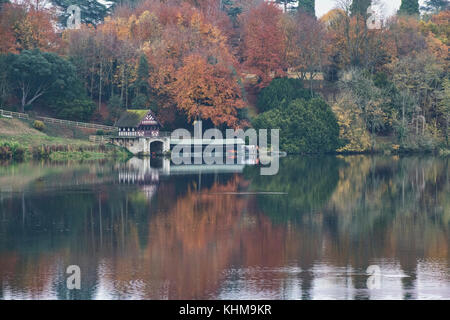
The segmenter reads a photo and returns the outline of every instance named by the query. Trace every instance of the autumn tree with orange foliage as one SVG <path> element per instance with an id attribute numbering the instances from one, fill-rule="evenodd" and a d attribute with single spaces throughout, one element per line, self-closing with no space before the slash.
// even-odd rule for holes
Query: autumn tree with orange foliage
<path id="1" fill-rule="evenodd" d="M 218 64 L 213 65 L 203 57 L 199 55 L 194 55 L 187 57 L 184 61 L 184 66 L 179 69 L 176 73 L 176 79 L 173 85 L 175 100 L 179 108 L 187 114 L 189 120 L 211 120 L 215 126 L 225 125 L 235 128 L 240 125 L 237 115 L 239 109 L 242 109 L 245 105 L 241 97 L 241 91 L 233 74 L 232 70 L 228 69 L 226 65 Z"/>
<path id="2" fill-rule="evenodd" d="M 226 124 L 232 126 L 238 126 L 237 109 L 243 108 L 243 103 L 237 82 L 238 78 L 230 71 L 236 69 L 237 62 L 230 49 L 227 38 L 220 29 L 209 22 L 201 11 L 184 3 L 181 7 L 177 6 L 169 7 L 159 7 L 151 13 L 155 15 L 151 23 L 161 29 L 161 33 L 153 38 L 148 39 L 142 38 L 141 47 L 147 56 L 150 68 L 149 82 L 155 99 L 159 107 L 158 113 L 161 117 L 162 122 L 172 122 L 178 113 L 186 115 L 189 122 L 198 117 L 202 119 L 210 119 L 214 125 Z M 193 102 L 203 98 L 199 96 L 187 97 L 185 93 L 179 90 L 180 86 L 184 88 L 191 86 L 194 79 L 188 77 L 196 77 L 195 81 L 206 84 L 210 79 L 209 88 L 203 92 L 208 98 L 209 108 L 199 108 L 198 105 L 207 106 L 201 103 Z M 190 69 L 194 63 L 192 57 L 207 63 L 200 64 L 202 70 L 194 70 L 188 74 L 183 75 L 183 70 Z M 142 16 L 149 14 L 144 11 L 137 21 L 141 21 Z M 197 95 L 202 90 L 196 90 Z M 222 81 L 218 78 L 223 77 Z"/>
<path id="3" fill-rule="evenodd" d="M 0 53 L 16 53 L 24 50 L 39 49 L 45 51 L 51 51 L 56 52 L 60 46 L 60 39 L 56 32 L 55 27 L 56 18 L 53 12 L 44 6 L 41 0 L 33 1 L 28 0 L 18 4 L 9 3 L 3 4 L 0 14 Z"/>
<path id="4" fill-rule="evenodd" d="M 370 30 L 367 26 L 367 16 L 359 14 L 352 14 L 350 10 L 351 6 L 349 1 L 342 1 L 341 8 L 331 11 L 321 19 L 327 27 L 329 40 L 328 43 L 331 49 L 330 56 L 339 69 L 345 69 L 351 66 L 366 68 L 372 73 L 379 71 L 386 64 L 390 62 L 392 56 L 395 56 L 396 52 L 390 36 L 390 30 L 385 27 L 378 29 Z"/>
<path id="5" fill-rule="evenodd" d="M 241 57 L 243 70 L 249 73 L 254 73 L 258 78 L 257 88 L 262 88 L 268 85 L 273 78 L 277 76 L 284 75 L 284 71 L 286 64 L 283 58 L 285 44 L 283 40 L 283 33 L 281 25 L 282 10 L 274 4 L 266 2 L 262 2 L 258 5 L 251 8 L 241 17 L 242 25 L 242 37 L 243 41 L 241 51 Z"/>

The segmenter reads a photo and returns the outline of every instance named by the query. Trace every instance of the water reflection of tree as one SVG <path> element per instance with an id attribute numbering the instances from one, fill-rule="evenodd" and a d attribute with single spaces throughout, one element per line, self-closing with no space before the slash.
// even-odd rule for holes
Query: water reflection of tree
<path id="1" fill-rule="evenodd" d="M 335 266 L 347 271 L 349 266 L 363 274 L 368 266 L 387 259 L 399 262 L 399 266 L 407 277 L 402 279 L 405 298 L 413 298 L 416 278 L 418 261 L 434 260 L 449 261 L 448 249 L 449 204 L 448 195 L 450 191 L 448 160 L 431 157 L 380 157 L 352 156 L 336 163 L 335 171 L 331 170 L 331 178 L 336 171 L 339 177 L 334 184 L 325 187 L 321 182 L 321 172 L 314 168 L 315 164 L 313 159 L 293 160 L 299 162 L 299 171 L 289 168 L 289 161 L 280 164 L 281 171 L 288 167 L 287 173 L 280 172 L 280 177 L 265 177 L 253 176 L 251 188 L 258 191 L 279 191 L 288 192 L 288 197 L 260 195 L 257 200 L 257 207 L 274 221 L 288 221 L 287 230 L 292 230 L 293 237 L 284 244 L 284 248 L 297 248 L 297 253 L 287 258 L 297 261 L 299 266 L 308 272 L 300 274 L 303 290 L 303 297 L 308 298 L 308 287 L 312 282 L 309 271 L 314 264 L 325 258 Z M 351 276 L 355 289 L 366 289 L 365 277 Z M 359 298 L 368 298 L 367 292 L 363 293 L 358 292 Z M 326 187 L 332 187 L 328 195 L 316 190 L 330 190 Z M 297 178 L 301 176 L 305 177 L 304 184 Z M 320 164 L 319 168 L 325 168 L 326 164 Z M 316 197 L 317 193 L 325 196 Z"/>
<path id="2" fill-rule="evenodd" d="M 258 196 L 257 200 L 259 208 L 275 222 L 300 221 L 306 218 L 314 219 L 310 214 L 318 213 L 327 203 L 334 191 L 339 179 L 339 166 L 341 161 L 335 157 L 330 156 L 328 157 L 294 157 L 281 159 L 280 167 L 280 171 L 277 175 L 271 176 L 260 176 L 260 168 L 252 167 L 246 168 L 246 176 L 251 182 L 250 190 L 257 192 L 275 192 L 286 193 L 283 195 L 269 195 L 263 194 Z"/>
<path id="3" fill-rule="evenodd" d="M 450 190 L 448 174 L 448 159 L 410 157 L 412 158 L 354 156 L 344 158 L 348 165 L 341 167 L 339 183 L 324 214 L 331 223 L 324 227 L 328 230 L 326 239 L 328 251 L 324 253 L 335 260 L 337 265 L 350 265 L 364 271 L 368 264 L 387 259 L 400 262 L 400 269 L 408 276 L 402 279 L 405 298 L 411 298 L 410 294 L 414 291 L 418 261 L 439 257 L 443 261 L 448 260 L 448 223 L 449 207 L 443 197 L 448 197 Z M 355 283 L 365 287 L 364 283 L 355 278 Z"/>
<path id="4" fill-rule="evenodd" d="M 367 266 L 388 259 L 394 260 L 408 277 L 401 279 L 405 298 L 415 298 L 417 261 L 449 261 L 449 192 L 448 159 L 352 156 L 343 158 L 295 158 L 283 160 L 279 177 L 259 177 L 259 171 L 245 173 L 245 178 L 239 175 L 203 175 L 200 182 L 197 176 L 180 176 L 162 181 L 155 196 L 149 200 L 138 186 L 103 183 L 97 186 L 83 186 L 49 192 L 45 188 L 46 179 L 36 182 L 34 191 L 41 185 L 42 191 L 0 200 L 1 227 L 0 232 L 0 282 L 9 277 L 8 283 L 0 283 L 2 290 L 7 285 L 19 292 L 24 288 L 32 288 L 31 296 L 36 297 L 50 286 L 58 298 L 91 298 L 96 296 L 100 282 L 106 282 L 117 298 L 135 297 L 152 298 L 211 298 L 227 290 L 235 292 L 244 287 L 258 293 L 267 293 L 272 297 L 287 297 L 294 278 L 300 286 L 303 299 L 313 298 L 317 264 L 326 263 L 335 270 L 348 270 L 345 282 L 350 278 L 355 289 L 366 288 L 364 273 Z M 84 272 L 82 279 L 82 292 L 70 296 L 65 288 L 64 265 L 79 264 Z M 232 193 L 247 190 L 286 192 L 287 196 L 267 195 L 251 196 Z M 360 298 L 368 298 L 371 294 L 360 289 L 354 294 Z M 293 274 L 279 272 L 288 266 L 297 271 Z M 63 179 L 75 179 L 66 172 Z M 25 220 L 21 214 L 25 205 Z M 244 273 L 233 273 L 235 269 Z"/>
<path id="5" fill-rule="evenodd" d="M 187 233 L 174 238 L 168 245 L 176 244 L 180 241 L 186 245 L 200 243 L 197 251 L 203 250 L 201 237 L 205 237 L 210 239 L 219 234 L 215 228 L 227 230 L 226 214 L 222 220 L 220 205 L 215 204 L 215 197 L 208 194 L 202 196 L 202 200 L 195 201 L 198 180 L 196 176 L 177 177 L 176 183 L 167 182 L 160 185 L 157 192 L 163 195 L 149 199 L 140 191 L 141 185 L 124 186 L 111 183 L 104 183 L 97 185 L 82 184 L 73 187 L 47 189 L 55 184 L 49 176 L 33 183 L 34 192 L 22 193 L 4 200 L 0 204 L 1 216 L 7 217 L 1 225 L 0 259 L 1 281 L 7 273 L 10 281 L 1 284 L 2 288 L 7 286 L 24 297 L 30 293 L 21 290 L 29 288 L 38 294 L 53 292 L 60 299 L 92 299 L 98 292 L 100 270 L 105 258 L 115 257 L 108 266 L 112 266 L 111 272 L 117 275 L 117 287 L 121 288 L 120 272 L 116 273 L 116 268 L 125 258 L 132 263 L 126 271 L 127 276 L 133 278 L 133 270 L 139 270 L 136 258 L 150 246 L 155 248 L 154 235 L 158 233 L 148 226 L 152 225 L 166 236 L 167 225 L 158 223 L 174 217 L 170 213 L 177 213 L 172 226 L 176 227 L 175 234 L 180 234 L 180 227 L 182 222 L 188 226 L 181 230 Z M 83 271 L 81 291 L 69 292 L 65 286 L 65 267 L 71 264 L 78 264 Z M 233 176 L 210 175 L 202 178 L 202 190 L 222 191 L 221 185 L 227 190 L 232 190 L 229 185 Z M 78 173 L 64 172 L 58 179 L 82 181 L 91 173 L 83 171 Z M 200 207 L 192 210 L 193 215 L 190 217 L 182 212 L 184 205 L 179 206 L 184 200 L 184 204 L 195 203 Z M 163 271 L 179 265 L 176 261 L 177 255 L 172 255 L 168 265 L 164 265 Z M 204 227 L 193 233 L 189 226 L 200 226 L 205 223 L 213 228 Z M 202 256 L 192 261 L 202 264 L 202 259 L 210 253 L 206 250 Z M 187 237 L 191 235 L 200 239 L 189 241 Z M 234 201 L 226 200 L 222 205 L 228 204 L 234 205 Z M 204 210 L 211 212 L 202 219 Z M 191 292 L 190 288 L 184 288 L 182 293 Z M 123 295 L 130 288 L 124 288 Z M 151 265 L 141 265 L 145 269 Z M 217 252 L 227 251 L 217 249 Z M 20 212 L 25 214 L 14 214 Z"/>
<path id="6" fill-rule="evenodd" d="M 141 292 L 145 298 L 205 298 L 208 293 L 212 293 L 219 287 L 222 276 L 221 272 L 227 267 L 232 259 L 233 249 L 236 245 L 238 240 L 234 235 L 239 234 L 239 220 L 245 201 L 237 199 L 232 195 L 221 195 L 226 191 L 235 191 L 240 182 L 236 175 L 232 180 L 223 183 L 213 183 L 211 187 L 204 186 L 199 193 L 194 183 L 190 185 L 184 195 L 179 197 L 169 206 L 159 206 L 159 213 L 153 217 L 151 222 L 148 226 L 148 246 L 138 253 L 135 246 L 130 241 L 124 257 L 111 262 L 111 280 L 116 280 L 119 292 L 131 292 L 130 279 L 145 279 L 146 283 Z M 129 275 L 132 269 L 134 274 Z"/>

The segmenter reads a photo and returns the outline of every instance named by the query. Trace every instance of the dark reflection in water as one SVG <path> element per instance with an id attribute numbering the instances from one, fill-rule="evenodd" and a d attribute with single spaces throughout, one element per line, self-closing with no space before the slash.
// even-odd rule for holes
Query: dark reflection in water
<path id="1" fill-rule="evenodd" d="M 353 156 L 316 158 L 294 157 L 283 158 L 277 176 L 260 176 L 259 168 L 238 166 L 220 168 L 171 166 L 169 161 L 133 159 L 125 164 L 23 164 L 0 167 L 0 298 L 5 299 L 255 299 L 397 299 L 450 298 L 449 243 L 450 203 L 449 158 L 421 157 L 380 157 Z M 81 290 L 67 290 L 65 269 L 70 265 L 79 265 L 81 269 Z M 382 271 L 378 287 L 368 289 L 366 268 L 377 264 Z"/>

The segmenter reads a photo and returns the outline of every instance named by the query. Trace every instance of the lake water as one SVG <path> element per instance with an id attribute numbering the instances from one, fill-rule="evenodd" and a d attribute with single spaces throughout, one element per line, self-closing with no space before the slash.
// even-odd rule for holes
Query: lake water
<path id="1" fill-rule="evenodd" d="M 449 159 L 429 156 L 415 157 L 380 156 L 321 157 L 289 157 L 281 159 L 279 175 L 262 177 L 257 166 L 239 166 L 216 168 L 174 166 L 161 159 L 135 159 L 123 164 L 98 162 L 58 164 L 30 163 L 0 166 L 0 299 L 433 299 L 450 299 L 450 192 Z M 66 268 L 75 264 L 81 269 L 81 290 L 68 290 Z"/>

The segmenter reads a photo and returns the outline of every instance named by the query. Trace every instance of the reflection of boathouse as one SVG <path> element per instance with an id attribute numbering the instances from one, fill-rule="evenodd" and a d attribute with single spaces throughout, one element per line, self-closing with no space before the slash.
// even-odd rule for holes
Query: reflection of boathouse
<path id="1" fill-rule="evenodd" d="M 150 159 L 131 158 L 126 164 L 120 165 L 118 169 L 118 178 L 120 184 L 128 184 L 139 185 L 139 188 L 145 193 L 147 198 L 150 199 L 156 193 L 158 184 L 160 179 L 160 175 L 168 175 L 170 170 L 170 159 L 160 159 L 160 166 L 154 167 L 153 168 Z"/>
<path id="2" fill-rule="evenodd" d="M 144 184 L 142 185 L 158 183 L 160 174 L 168 175 L 170 171 L 170 159 L 159 159 L 161 167 L 152 167 L 151 163 L 151 159 L 131 158 L 127 163 L 120 166 L 119 169 L 119 182 L 125 184 Z"/>
<path id="3" fill-rule="evenodd" d="M 199 177 L 203 174 L 234 173 L 242 173 L 244 169 L 245 165 L 251 165 L 255 163 L 253 156 L 245 162 L 242 161 L 238 164 L 229 165 L 225 164 L 214 164 L 210 165 L 204 164 L 171 165 L 171 158 L 140 158 L 134 157 L 124 164 L 120 164 L 116 167 L 118 172 L 118 183 L 128 185 L 137 185 L 146 194 L 149 199 L 153 196 L 157 189 L 161 177 L 172 175 L 198 175 Z"/>

